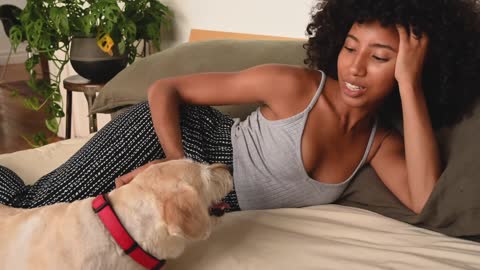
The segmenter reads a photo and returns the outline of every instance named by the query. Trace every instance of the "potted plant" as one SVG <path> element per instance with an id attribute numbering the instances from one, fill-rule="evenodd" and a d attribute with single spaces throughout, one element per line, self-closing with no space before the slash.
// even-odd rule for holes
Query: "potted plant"
<path id="1" fill-rule="evenodd" d="M 172 13 L 168 7 L 156 0 L 46 0 L 42 1 L 34 0 L 28 0 L 19 17 L 20 24 L 12 27 L 9 32 L 9 37 L 15 50 L 22 41 L 27 41 L 27 51 L 30 55 L 26 61 L 25 66 L 30 75 L 29 85 L 38 96 L 25 97 L 24 103 L 26 107 L 35 110 L 45 109 L 46 115 L 46 127 L 53 132 L 58 133 L 59 119 L 64 116 L 60 91 L 61 74 L 65 65 L 71 60 L 70 50 L 72 39 L 88 37 L 92 39 L 104 53 L 106 57 L 124 57 L 126 62 L 132 63 L 138 55 L 138 46 L 148 40 L 159 51 L 160 45 L 161 28 L 169 26 L 173 17 Z M 55 65 L 58 71 L 50 76 L 50 80 L 37 80 L 34 68 L 39 62 L 41 54 Z M 46 143 L 46 140 L 38 140 L 37 134 L 37 141 L 40 145 Z"/>

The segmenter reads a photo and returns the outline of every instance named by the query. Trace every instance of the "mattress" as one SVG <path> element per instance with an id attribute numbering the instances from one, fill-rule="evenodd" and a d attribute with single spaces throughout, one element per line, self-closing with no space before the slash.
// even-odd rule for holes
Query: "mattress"
<path id="1" fill-rule="evenodd" d="M 167 262 L 167 269 L 223 269 L 290 269 L 449 269 L 480 269 L 480 243 L 454 238 L 414 226 L 365 210 L 337 205 L 323 205 L 311 207 L 294 209 L 290 208 L 269 210 L 243 211 L 226 214 L 215 228 L 208 240 L 192 243 L 181 257 Z M 28 184 L 32 184 L 36 179 L 54 169 L 76 152 L 89 138 L 81 138 L 62 141 L 41 148 L 0 155 L 0 164 L 13 170 Z"/>
<path id="2" fill-rule="evenodd" d="M 208 269 L 212 270 L 225 269 L 343 269 L 480 269 L 480 244 L 443 235 L 388 218 L 369 211 L 337 205 L 323 205 L 298 209 L 283 209 L 239 212 L 227 214 L 208 240 L 195 243 L 179 258 L 168 262 L 169 269 Z"/>

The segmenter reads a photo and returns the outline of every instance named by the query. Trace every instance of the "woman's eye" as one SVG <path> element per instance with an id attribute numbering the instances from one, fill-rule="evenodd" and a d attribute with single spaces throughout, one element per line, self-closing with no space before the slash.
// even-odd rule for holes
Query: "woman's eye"
<path id="1" fill-rule="evenodd" d="M 376 60 L 382 62 L 386 62 L 390 59 L 384 58 L 383 58 L 376 56 L 371 56 Z"/>
<path id="2" fill-rule="evenodd" d="M 345 46 L 343 47 L 349 52 L 353 52 L 354 50 L 355 49 Z"/>

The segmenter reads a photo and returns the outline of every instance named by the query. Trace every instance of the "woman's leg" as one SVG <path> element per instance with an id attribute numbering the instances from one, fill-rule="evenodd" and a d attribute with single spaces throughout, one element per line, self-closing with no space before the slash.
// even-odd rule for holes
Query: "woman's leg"
<path id="1" fill-rule="evenodd" d="M 32 208 L 60 202 L 68 202 L 98 195 L 113 190 L 115 178 L 154 159 L 164 158 L 163 152 L 154 134 L 147 104 L 143 103 L 134 106 L 126 112 L 114 119 L 103 128 L 66 162 L 50 173 L 42 177 L 33 185 L 28 187 L 28 191 L 21 197 L 17 198 L 13 205 L 22 208 Z"/>
<path id="2" fill-rule="evenodd" d="M 94 196 L 114 189 L 114 179 L 152 160 L 161 159 L 165 157 L 152 125 L 148 103 L 144 102 L 133 106 L 130 110 L 113 120 L 103 128 L 75 154 L 66 162 L 55 170 L 39 179 L 34 185 L 28 187 L 27 191 L 16 197 L 12 205 L 16 207 L 29 208 L 42 206 L 60 202 L 69 202 Z M 232 165 L 232 153 L 230 137 L 230 128 L 233 123 L 232 119 L 207 106 L 194 106 L 189 105 L 181 107 L 181 120 L 182 138 L 186 156 L 196 161 L 212 163 L 220 162 L 228 165 Z"/>
<path id="3" fill-rule="evenodd" d="M 11 206 L 15 198 L 26 192 L 27 188 L 20 177 L 12 171 L 6 167 L 0 166 L 0 204 Z"/>

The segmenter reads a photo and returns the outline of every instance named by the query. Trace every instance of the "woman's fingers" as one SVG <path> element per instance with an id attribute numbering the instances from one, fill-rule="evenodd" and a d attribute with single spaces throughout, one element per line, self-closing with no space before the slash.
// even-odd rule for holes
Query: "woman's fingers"
<path id="1" fill-rule="evenodd" d="M 419 44 L 426 45 L 428 42 L 428 37 L 424 32 L 420 32 L 417 28 L 411 25 L 410 26 L 409 36 L 410 44 L 412 45 Z"/>
<path id="2" fill-rule="evenodd" d="M 407 42 L 408 38 L 408 34 L 404 26 L 397 24 L 396 27 L 399 34 L 400 44 Z"/>
<path id="3" fill-rule="evenodd" d="M 402 44 L 409 44 L 409 45 L 420 42 L 424 43 L 428 38 L 425 34 L 416 29 L 416 27 L 411 25 L 409 27 L 409 31 L 407 31 L 407 30 L 404 26 L 397 24 L 396 27 L 399 34 L 400 42 Z"/>
<path id="4" fill-rule="evenodd" d="M 119 177 L 115 180 L 115 184 L 117 188 L 126 184 L 130 183 L 136 175 L 142 171 L 148 166 L 151 164 L 147 164 L 145 165 L 140 167 L 126 174 Z"/>
<path id="5" fill-rule="evenodd" d="M 426 53 L 428 41 L 428 36 L 413 26 L 405 27 L 401 25 L 396 25 L 399 36 L 399 48 L 396 61 L 395 70 L 395 78 L 399 84 L 408 84 L 417 86 L 421 86 L 421 80 L 422 76 L 423 64 Z"/>
<path id="6" fill-rule="evenodd" d="M 125 180 L 124 176 L 126 175 L 122 176 L 121 176 L 116 179 L 115 180 L 115 187 L 118 188 L 128 183 L 123 180 Z"/>
<path id="7" fill-rule="evenodd" d="M 148 163 L 135 169 L 134 170 L 115 179 L 115 184 L 116 188 L 117 188 L 126 184 L 130 183 L 136 175 L 143 171 L 151 165 L 161 163 L 166 161 L 166 159 L 162 159 L 160 160 L 155 160 Z"/>
<path id="8" fill-rule="evenodd" d="M 411 24 L 410 26 L 410 37 L 415 40 L 420 40 L 422 36 L 422 33 L 419 32 L 416 27 L 412 26 Z"/>

